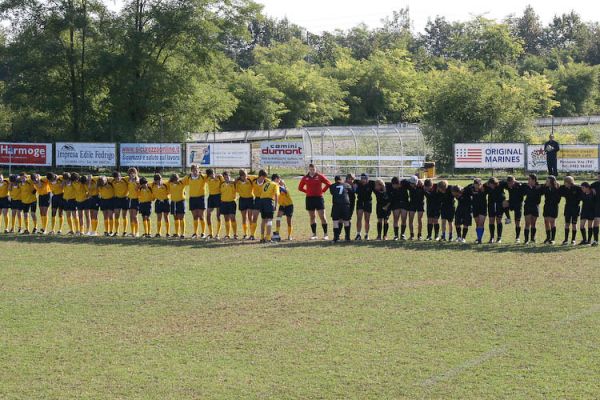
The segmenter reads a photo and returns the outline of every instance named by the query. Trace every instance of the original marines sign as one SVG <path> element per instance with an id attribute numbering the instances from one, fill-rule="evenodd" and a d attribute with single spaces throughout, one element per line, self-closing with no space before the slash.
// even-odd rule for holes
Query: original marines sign
<path id="1" fill-rule="evenodd" d="M 82 166 L 105 167 L 112 167 L 116 166 L 116 143 L 86 143 L 64 142 L 58 142 L 56 145 L 56 166 Z"/>
<path id="2" fill-rule="evenodd" d="M 286 167 L 304 167 L 304 144 L 301 142 L 261 142 L 260 163 L 263 166 Z"/>
<path id="3" fill-rule="evenodd" d="M 462 143 L 460 144 L 455 144 L 455 168 L 491 169 L 510 168 L 525 168 L 525 145 L 521 143 Z"/>

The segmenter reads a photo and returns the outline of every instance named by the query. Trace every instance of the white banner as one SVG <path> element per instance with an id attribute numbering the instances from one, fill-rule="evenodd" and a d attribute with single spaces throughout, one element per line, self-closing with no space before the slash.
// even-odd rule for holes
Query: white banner
<path id="1" fill-rule="evenodd" d="M 290 167 L 304 167 L 304 144 L 301 140 L 294 142 L 261 142 L 260 162 L 261 166 Z"/>
<path id="2" fill-rule="evenodd" d="M 116 143 L 86 143 L 64 142 L 58 142 L 56 145 L 56 166 L 83 166 L 106 167 L 116 167 Z"/>
<path id="3" fill-rule="evenodd" d="M 599 171 L 599 165 L 598 161 L 599 151 L 598 145 L 561 145 L 560 150 L 557 155 L 557 166 L 559 171 L 567 172 L 590 171 Z M 538 145 L 528 145 L 527 151 L 528 159 L 527 166 L 529 171 L 547 171 L 546 155 L 542 144 Z"/>
<path id="4" fill-rule="evenodd" d="M 475 143 L 467 144 L 461 143 L 455 145 L 455 168 L 491 169 L 514 168 L 525 168 L 525 146 L 521 143 Z"/>
<path id="5" fill-rule="evenodd" d="M 204 167 L 223 167 L 246 168 L 251 167 L 251 143 L 245 143 L 235 144 L 229 143 L 187 143 L 186 148 L 186 164 L 188 167 L 194 164 Z"/>
<path id="6" fill-rule="evenodd" d="M 52 144 L 48 143 L 12 143 L 0 142 L 0 165 L 12 165 L 35 166 L 52 166 Z"/>
<path id="7" fill-rule="evenodd" d="M 182 159 L 181 144 L 177 143 L 152 143 L 146 144 L 124 143 L 120 145 L 120 165 L 124 167 L 166 167 L 181 168 L 183 164 Z"/>

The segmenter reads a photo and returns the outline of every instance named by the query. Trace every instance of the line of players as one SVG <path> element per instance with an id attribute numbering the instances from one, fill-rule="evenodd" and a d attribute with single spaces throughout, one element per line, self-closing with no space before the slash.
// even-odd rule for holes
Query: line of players
<path id="1" fill-rule="evenodd" d="M 357 213 L 356 227 L 357 233 L 355 240 L 362 240 L 364 226 L 364 239 L 368 238 L 370 217 L 373 210 L 373 195 L 376 201 L 377 240 L 387 240 L 390 216 L 393 218 L 394 240 L 405 240 L 408 225 L 410 240 L 414 239 L 414 220 L 417 222 L 417 239 L 422 240 L 422 216 L 426 213 L 427 231 L 426 240 L 453 241 L 453 225 L 456 230 L 456 241 L 465 242 L 470 227 L 475 223 L 476 243 L 481 244 L 485 233 L 485 221 L 488 220 L 489 243 L 501 243 L 504 227 L 503 216 L 507 224 L 511 223 L 511 211 L 515 222 L 516 243 L 520 243 L 523 232 L 525 243 L 536 243 L 536 224 L 540 214 L 541 198 L 545 198 L 542 213 L 546 234 L 545 244 L 554 244 L 556 239 L 556 221 L 559 216 L 559 204 L 565 199 L 564 213 L 565 223 L 563 244 L 577 244 L 578 220 L 582 239 L 579 244 L 597 246 L 600 223 L 600 172 L 597 180 L 592 183 L 585 182 L 577 185 L 572 177 L 566 176 L 562 185 L 551 175 L 541 184 L 535 174 L 529 175 L 527 182 L 520 182 L 510 176 L 501 181 L 496 178 L 491 178 L 485 182 L 478 178 L 465 187 L 451 186 L 444 180 L 435 183 L 429 179 L 422 181 L 415 176 L 404 180 L 394 178 L 388 183 L 380 179 L 372 180 L 364 173 L 357 181 L 351 174 L 344 178 L 337 176 L 330 190 L 333 199 L 334 241 L 340 240 L 342 227 L 345 231 L 345 239 L 350 241 L 350 223 L 355 208 Z"/>

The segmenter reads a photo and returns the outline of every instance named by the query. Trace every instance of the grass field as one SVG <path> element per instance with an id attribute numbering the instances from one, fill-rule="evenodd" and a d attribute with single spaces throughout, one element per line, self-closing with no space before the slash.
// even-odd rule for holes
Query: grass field
<path id="1" fill-rule="evenodd" d="M 123 398 L 164 399 L 309 398 L 313 399 L 450 398 L 600 398 L 600 354 L 598 334 L 600 323 L 600 251 L 594 248 L 513 245 L 513 225 L 506 226 L 505 244 L 476 246 L 472 244 L 369 242 L 336 245 L 305 241 L 309 229 L 301 198 L 297 197 L 296 242 L 265 245 L 193 241 L 54 237 L 0 236 L 0 399 L 108 399 Z M 562 221 L 557 236 L 562 240 Z"/>

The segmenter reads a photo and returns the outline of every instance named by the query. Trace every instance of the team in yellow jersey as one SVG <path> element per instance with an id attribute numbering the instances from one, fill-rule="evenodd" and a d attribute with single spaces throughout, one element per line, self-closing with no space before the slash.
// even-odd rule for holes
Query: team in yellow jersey
<path id="1" fill-rule="evenodd" d="M 285 215 L 288 219 L 288 237 L 291 238 L 291 217 L 293 213 L 293 204 L 284 184 L 275 174 L 270 181 L 265 171 L 261 171 L 257 176 L 250 176 L 243 169 L 235 179 L 226 171 L 219 175 L 211 168 L 202 174 L 197 166 L 192 166 L 190 174 L 181 177 L 176 173 L 165 179 L 157 173 L 151 182 L 138 175 L 138 171 L 132 167 L 125 178 L 117 171 L 111 177 L 84 175 L 66 172 L 60 175 L 50 173 L 43 177 L 38 174 L 11 176 L 7 180 L 0 174 L 0 213 L 5 232 L 52 234 L 61 234 L 66 215 L 68 234 L 96 236 L 98 232 L 98 217 L 100 210 L 103 218 L 105 236 L 128 235 L 127 228 L 131 227 L 130 236 L 138 237 L 138 212 L 141 216 L 143 224 L 143 237 L 151 237 L 151 218 L 153 207 L 156 215 L 156 236 L 184 238 L 186 229 L 185 220 L 187 199 L 195 223 L 192 238 L 219 238 L 223 217 L 225 230 L 224 239 L 238 239 L 236 214 L 238 207 L 242 216 L 242 238 L 255 240 L 258 216 L 262 215 L 261 240 L 277 239 L 281 216 Z M 271 234 L 275 213 L 278 222 L 276 231 Z M 216 228 L 211 220 L 213 212 L 216 216 Z M 41 220 L 39 226 L 36 216 L 38 207 Z M 174 228 L 171 232 L 171 214 L 173 218 Z M 50 207 L 52 219 L 48 221 Z M 277 203 L 282 206 L 277 210 Z"/>

